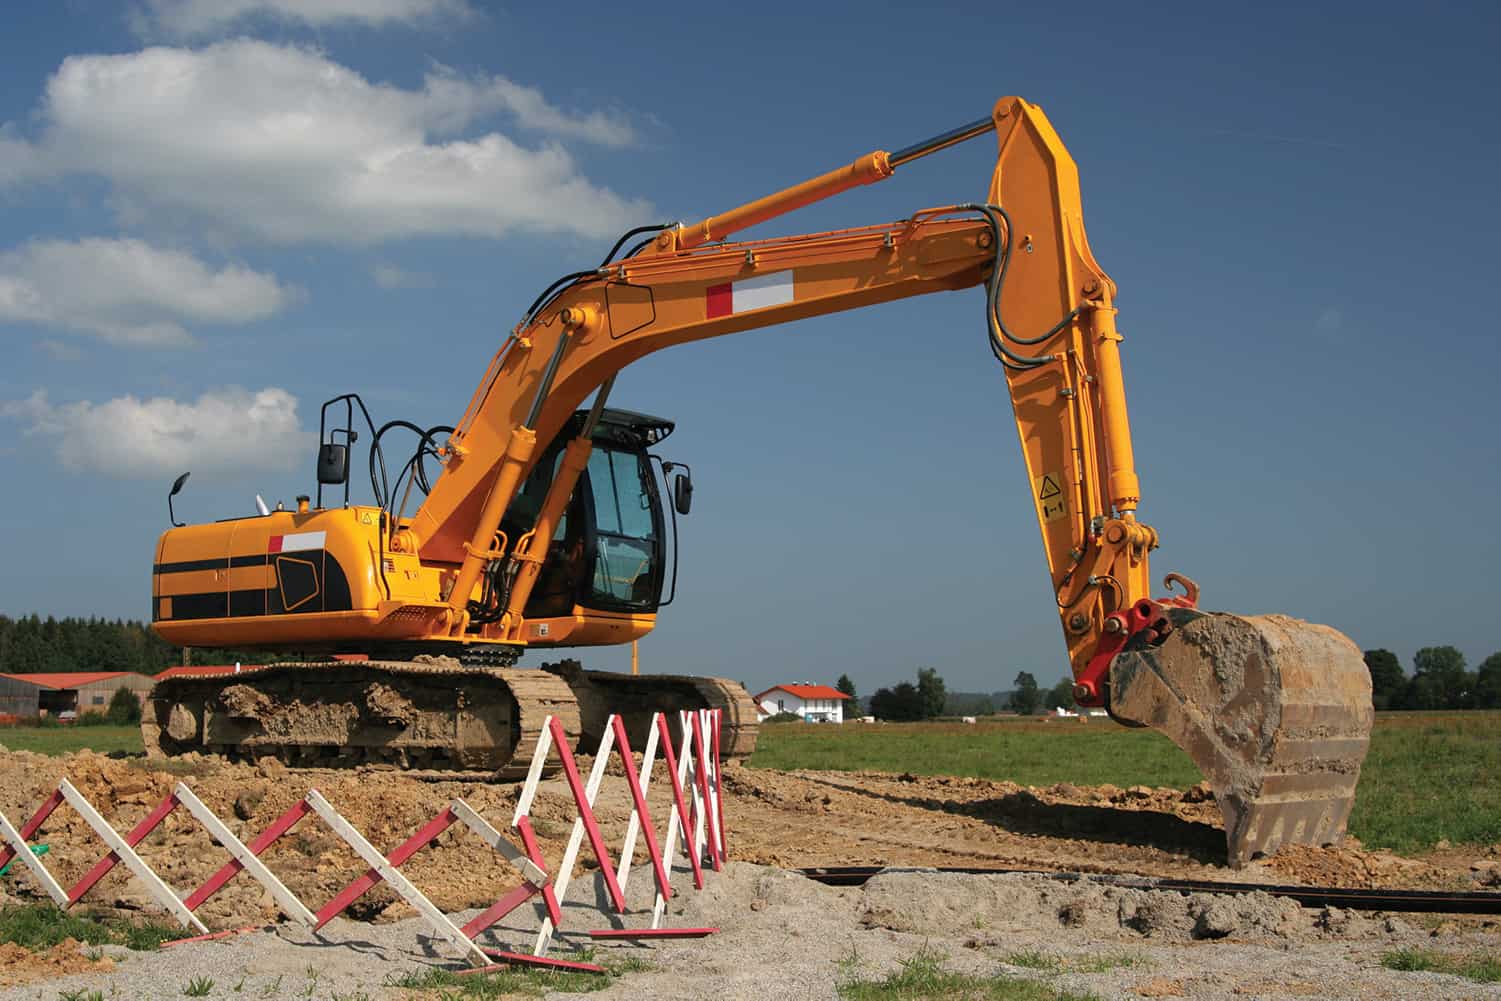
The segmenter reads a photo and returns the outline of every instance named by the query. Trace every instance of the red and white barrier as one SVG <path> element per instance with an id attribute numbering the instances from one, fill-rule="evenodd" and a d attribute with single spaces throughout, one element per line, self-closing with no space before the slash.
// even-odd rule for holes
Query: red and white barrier
<path id="1" fill-rule="evenodd" d="M 721 713 L 703 710 L 680 713 L 681 745 L 674 751 L 666 716 L 654 714 L 639 768 L 622 719 L 610 716 L 587 779 L 583 778 L 559 720 L 546 720 L 510 824 L 521 842 L 520 848 L 459 798 L 392 851 L 383 855 L 314 788 L 246 845 L 181 782 L 141 821 L 122 837 L 65 778 L 20 830 L 0 811 L 0 867 L 19 857 L 37 883 L 61 908 L 71 907 L 122 861 L 164 908 L 195 935 L 172 944 L 221 938 L 254 928 L 210 932 L 194 912 L 242 871 L 266 888 L 286 916 L 316 932 L 379 883 L 386 883 L 434 928 L 476 972 L 514 963 L 603 972 L 597 965 L 548 958 L 546 954 L 563 920 L 562 906 L 585 839 L 596 858 L 618 926 L 587 932 L 596 939 L 684 938 L 713 934 L 713 928 L 663 928 L 664 908 L 673 895 L 671 876 L 679 851 L 686 858 L 695 890 L 704 887 L 703 862 L 719 870 L 726 858 L 719 764 Z M 522 880 L 462 927 L 446 915 L 399 870 L 402 865 L 456 823 L 470 829 L 518 870 Z M 314 913 L 260 859 L 267 849 L 312 813 L 370 866 Z M 230 860 L 186 897 L 179 897 L 134 849 L 180 806 L 229 852 Z M 65 890 L 27 845 L 55 810 L 66 803 L 79 813 L 109 851 L 72 887 Z M 529 816 L 548 758 L 555 752 L 574 803 L 575 821 L 559 865 L 550 874 Z M 632 807 L 618 862 L 614 862 L 593 809 L 613 754 L 619 755 Z M 540 925 L 530 952 L 514 952 L 478 946 L 475 938 L 537 895 L 541 897 Z M 648 927 L 625 927 L 625 888 L 641 841 L 656 886 Z M 673 798 L 664 833 L 660 838 L 647 798 L 659 751 Z"/>

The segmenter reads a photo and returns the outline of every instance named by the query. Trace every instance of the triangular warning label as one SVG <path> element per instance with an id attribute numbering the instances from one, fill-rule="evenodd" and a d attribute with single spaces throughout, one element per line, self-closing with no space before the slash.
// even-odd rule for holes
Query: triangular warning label
<path id="1" fill-rule="evenodd" d="M 1061 493 L 1060 487 L 1051 474 L 1047 474 L 1043 478 L 1039 493 L 1039 499 L 1045 500 L 1056 496 Z"/>

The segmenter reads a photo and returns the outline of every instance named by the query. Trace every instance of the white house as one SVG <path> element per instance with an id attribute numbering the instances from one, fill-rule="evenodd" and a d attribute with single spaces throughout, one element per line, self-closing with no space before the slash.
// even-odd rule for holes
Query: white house
<path id="1" fill-rule="evenodd" d="M 807 683 L 778 685 L 754 697 L 763 719 L 774 714 L 785 712 L 798 714 L 806 722 L 825 722 L 842 723 L 844 704 L 850 697 L 832 687 Z"/>

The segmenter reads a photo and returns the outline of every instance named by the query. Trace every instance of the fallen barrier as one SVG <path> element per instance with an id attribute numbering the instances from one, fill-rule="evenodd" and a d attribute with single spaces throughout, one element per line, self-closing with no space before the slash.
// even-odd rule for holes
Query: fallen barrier
<path id="1" fill-rule="evenodd" d="M 167 913 L 194 934 L 163 946 L 221 939 L 265 926 L 210 931 L 194 913 L 242 871 L 263 885 L 285 917 L 316 932 L 382 882 L 422 916 L 440 939 L 451 945 L 475 973 L 514 963 L 604 973 L 600 966 L 546 956 L 564 920 L 562 905 L 585 839 L 599 866 L 616 926 L 586 931 L 592 939 L 689 938 L 713 934 L 717 928 L 663 928 L 673 869 L 680 854 L 697 890 L 704 886 L 704 863 L 719 871 L 726 857 L 719 761 L 721 713 L 716 709 L 679 713 L 680 745 L 675 754 L 666 715 L 653 714 L 639 767 L 621 717 L 611 715 L 585 781 L 559 720 L 547 718 L 508 829 L 520 845 L 459 798 L 390 852 L 383 854 L 315 788 L 246 844 L 182 782 L 124 836 L 117 832 L 65 777 L 19 830 L 0 810 L 0 868 L 20 859 L 34 881 L 61 908 L 73 907 L 117 865 L 123 863 Z M 475 834 L 518 870 L 521 880 L 463 926 L 447 916 L 399 868 L 456 824 Z M 308 907 L 260 860 L 266 850 L 310 815 L 315 817 L 369 866 L 316 911 Z M 229 860 L 202 884 L 181 898 L 137 853 L 135 847 L 181 807 L 229 854 Z M 77 883 L 65 890 L 30 844 L 52 814 L 64 804 L 78 812 L 108 851 Z M 558 759 L 575 807 L 571 834 L 557 867 L 549 870 L 529 814 L 551 754 Z M 613 858 L 593 809 L 613 757 L 619 760 L 632 808 L 617 863 Z M 474 939 L 538 896 L 539 926 L 529 952 L 482 947 Z M 656 889 L 647 927 L 627 927 L 625 889 L 641 840 Z M 672 807 L 661 838 L 646 799 L 659 749 L 672 794 Z"/>

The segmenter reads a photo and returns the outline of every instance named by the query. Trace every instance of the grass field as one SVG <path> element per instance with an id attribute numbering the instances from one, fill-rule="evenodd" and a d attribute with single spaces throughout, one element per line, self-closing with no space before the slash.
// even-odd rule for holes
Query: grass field
<path id="1" fill-rule="evenodd" d="M 28 751 L 51 755 L 57 755 L 86 748 L 104 754 L 116 752 L 142 753 L 143 746 L 138 725 L 72 726 L 53 727 L 0 727 L 0 745 L 14 751 Z"/>
<path id="2" fill-rule="evenodd" d="M 866 770 L 971 776 L 1045 787 L 1057 783 L 1167 786 L 1181 789 L 1202 780 L 1188 756 L 1155 731 L 1130 729 L 1094 718 L 1085 724 L 1072 720 L 1010 720 L 972 725 L 938 723 L 834 726 L 786 724 L 764 726 L 751 766 L 780 769 Z M 1453 844 L 1486 845 L 1501 842 L 1501 712 L 1379 714 L 1349 828 L 1365 845 L 1409 853 L 1428 849 L 1445 839 Z"/>
<path id="3" fill-rule="evenodd" d="M 975 725 L 939 723 L 834 726 L 785 724 L 764 726 L 751 766 L 776 769 L 864 770 L 981 777 L 1041 787 L 1057 783 L 1167 786 L 1184 789 L 1202 778 L 1187 756 L 1156 731 L 1124 728 L 1106 720 L 1025 720 L 985 722 Z M 1408 853 L 1429 849 L 1444 839 L 1455 845 L 1501 844 L 1501 712 L 1379 714 L 1349 830 L 1368 846 Z M 137 727 L 0 728 L 0 743 L 11 749 L 60 754 L 86 747 L 101 753 L 142 751 Z"/>

